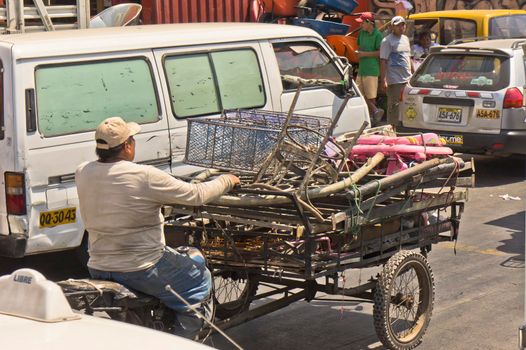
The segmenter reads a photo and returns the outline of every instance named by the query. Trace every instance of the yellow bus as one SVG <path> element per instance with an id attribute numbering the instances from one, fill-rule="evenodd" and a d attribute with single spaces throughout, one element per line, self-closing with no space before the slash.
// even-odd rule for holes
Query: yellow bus
<path id="1" fill-rule="evenodd" d="M 437 44 L 446 45 L 456 40 L 472 38 L 486 39 L 499 38 L 526 38 L 526 10 L 459 10 L 437 11 L 409 15 L 409 20 L 414 23 L 414 31 L 417 33 L 423 31 L 430 31 L 436 39 Z"/>

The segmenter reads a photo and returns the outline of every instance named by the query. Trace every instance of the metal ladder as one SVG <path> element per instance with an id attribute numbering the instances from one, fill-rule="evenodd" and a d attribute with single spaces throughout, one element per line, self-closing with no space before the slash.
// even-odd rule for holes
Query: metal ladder
<path id="1" fill-rule="evenodd" d="M 34 6 L 24 6 L 24 0 L 5 0 L 5 6 L 0 8 L 0 34 L 8 34 L 41 31 L 50 31 L 68 29 L 80 29 L 89 27 L 90 13 L 89 0 L 74 0 L 75 5 L 50 5 L 50 0 L 47 0 L 47 5 L 41 0 L 32 0 Z"/>

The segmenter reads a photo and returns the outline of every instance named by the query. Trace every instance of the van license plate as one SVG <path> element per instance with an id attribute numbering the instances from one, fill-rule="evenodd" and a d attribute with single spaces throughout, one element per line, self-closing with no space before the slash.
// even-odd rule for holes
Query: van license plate
<path id="1" fill-rule="evenodd" d="M 447 146 L 448 145 L 463 145 L 463 135 L 439 135 L 439 137 L 445 140 Z"/>
<path id="2" fill-rule="evenodd" d="M 439 107 L 437 120 L 441 122 L 456 123 L 460 123 L 462 118 L 462 108 L 453 108 Z"/>
<path id="3" fill-rule="evenodd" d="M 58 210 L 43 212 L 40 213 L 39 224 L 40 228 L 52 227 L 60 225 L 68 224 L 76 222 L 76 208 L 75 207 L 71 208 L 66 208 Z"/>

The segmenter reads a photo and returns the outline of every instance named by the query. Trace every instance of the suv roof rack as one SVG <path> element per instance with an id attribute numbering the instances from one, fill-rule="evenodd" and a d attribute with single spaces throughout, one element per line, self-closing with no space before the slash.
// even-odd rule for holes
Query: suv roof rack
<path id="1" fill-rule="evenodd" d="M 477 54 L 492 53 L 490 54 L 506 57 L 510 57 L 511 54 L 499 48 L 495 48 L 485 47 L 481 48 L 473 47 L 465 47 L 443 46 L 436 46 L 430 48 L 430 53 L 444 53 L 453 54 L 457 53 L 472 54 Z M 524 39 L 520 41 L 525 41 Z"/>
<path id="2" fill-rule="evenodd" d="M 72 5 L 49 5 L 51 1 L 47 1 L 48 5 L 44 4 L 43 0 L 32 0 L 34 6 L 26 6 L 23 0 L 5 0 L 5 6 L 0 7 L 0 33 L 7 34 L 41 31 L 52 31 L 60 29 L 80 29 L 89 27 L 90 11 L 89 0 L 71 0 Z"/>
<path id="3" fill-rule="evenodd" d="M 519 38 L 508 37 L 508 38 L 500 36 L 479 36 L 477 37 L 468 37 L 456 39 L 447 44 L 447 46 L 459 44 L 469 42 L 479 41 L 486 40 L 510 39 L 524 40 L 525 39 Z"/>

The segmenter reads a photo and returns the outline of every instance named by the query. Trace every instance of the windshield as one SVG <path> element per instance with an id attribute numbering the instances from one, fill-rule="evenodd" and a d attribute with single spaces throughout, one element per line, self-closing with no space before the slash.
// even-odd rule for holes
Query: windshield
<path id="1" fill-rule="evenodd" d="M 411 80 L 411 85 L 417 87 L 439 88 L 467 90 L 495 91 L 506 87 L 509 83 L 509 59 L 503 57 L 492 55 L 468 55 L 464 54 L 436 54 L 429 57 L 417 71 L 413 76 Z"/>
<path id="2" fill-rule="evenodd" d="M 489 37 L 507 38 L 511 38 L 526 37 L 526 15 L 513 15 L 511 16 L 504 16 L 496 17 L 491 19 L 489 25 Z"/>

